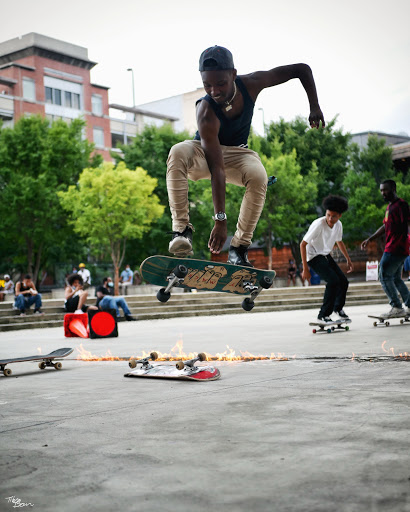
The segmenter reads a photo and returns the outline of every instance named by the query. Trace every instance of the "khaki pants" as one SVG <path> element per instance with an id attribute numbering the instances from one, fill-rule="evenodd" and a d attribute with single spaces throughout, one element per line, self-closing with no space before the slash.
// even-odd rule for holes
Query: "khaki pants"
<path id="1" fill-rule="evenodd" d="M 226 180 L 229 183 L 246 188 L 239 214 L 236 232 L 230 244 L 236 247 L 241 245 L 250 246 L 252 237 L 264 205 L 267 186 L 267 174 L 258 154 L 250 149 L 231 146 L 221 146 L 224 161 Z M 196 181 L 202 179 L 210 180 L 211 176 L 200 141 L 192 140 L 187 140 L 172 147 L 167 160 L 167 184 L 169 201 L 172 217 L 172 230 L 182 232 L 189 223 L 188 180 Z M 213 208 L 210 204 L 210 218 L 214 213 Z"/>

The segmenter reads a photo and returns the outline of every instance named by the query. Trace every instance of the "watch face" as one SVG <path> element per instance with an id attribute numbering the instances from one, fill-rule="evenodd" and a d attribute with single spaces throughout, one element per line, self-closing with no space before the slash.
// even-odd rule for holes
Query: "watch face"
<path id="1" fill-rule="evenodd" d="M 226 214 L 221 212 L 217 213 L 216 216 L 217 220 L 222 221 L 226 219 Z"/>

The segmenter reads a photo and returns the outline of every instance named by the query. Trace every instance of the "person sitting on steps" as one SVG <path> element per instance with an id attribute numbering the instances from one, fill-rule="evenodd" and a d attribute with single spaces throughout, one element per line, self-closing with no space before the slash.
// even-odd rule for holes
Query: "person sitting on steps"
<path id="1" fill-rule="evenodd" d="M 85 303 L 88 297 L 88 293 L 83 287 L 83 281 L 82 277 L 79 273 L 75 273 L 68 276 L 67 281 L 68 285 L 65 289 L 65 310 L 69 313 L 73 313 L 77 314 L 86 313 L 88 309 L 95 310 L 99 308 L 95 306 L 86 306 Z"/>

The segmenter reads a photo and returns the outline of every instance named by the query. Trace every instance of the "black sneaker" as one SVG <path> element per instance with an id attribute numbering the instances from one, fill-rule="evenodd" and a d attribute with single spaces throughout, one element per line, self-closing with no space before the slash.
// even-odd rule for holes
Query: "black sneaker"
<path id="1" fill-rule="evenodd" d="M 345 313 L 343 309 L 339 310 L 341 311 L 335 311 L 335 312 L 339 317 L 339 319 L 345 321 L 349 321 L 350 319 L 346 313 Z"/>
<path id="2" fill-rule="evenodd" d="M 137 321 L 137 318 L 134 317 L 130 315 L 125 315 L 126 320 L 129 321 Z"/>
<path id="3" fill-rule="evenodd" d="M 253 267 L 248 258 L 248 246 L 241 245 L 238 247 L 230 246 L 229 250 L 228 259 L 227 263 L 243 266 Z"/>
<path id="4" fill-rule="evenodd" d="M 178 257 L 182 257 L 193 254 L 192 246 L 193 230 L 192 226 L 188 225 L 183 232 L 175 231 L 171 232 L 172 238 L 169 244 L 169 252 L 174 255 Z"/>
<path id="5" fill-rule="evenodd" d="M 324 316 L 318 315 L 317 319 L 319 323 L 327 324 L 334 323 L 334 321 L 328 316 Z"/>
<path id="6" fill-rule="evenodd" d="M 41 311 L 41 309 L 35 309 L 34 312 L 34 314 L 40 315 L 44 315 L 44 312 Z"/>

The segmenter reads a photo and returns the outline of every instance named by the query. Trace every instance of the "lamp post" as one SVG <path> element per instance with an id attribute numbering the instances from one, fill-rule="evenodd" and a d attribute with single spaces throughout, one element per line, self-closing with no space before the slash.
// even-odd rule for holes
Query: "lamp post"
<path id="1" fill-rule="evenodd" d="M 262 112 L 263 128 L 263 132 L 265 138 L 266 135 L 265 122 L 264 109 L 262 108 L 258 108 L 258 110 Z"/>
<path id="2" fill-rule="evenodd" d="M 133 102 L 133 107 L 135 107 L 135 95 L 134 78 L 134 72 L 132 68 L 128 68 L 127 71 L 131 71 L 132 75 L 132 86 Z"/>

